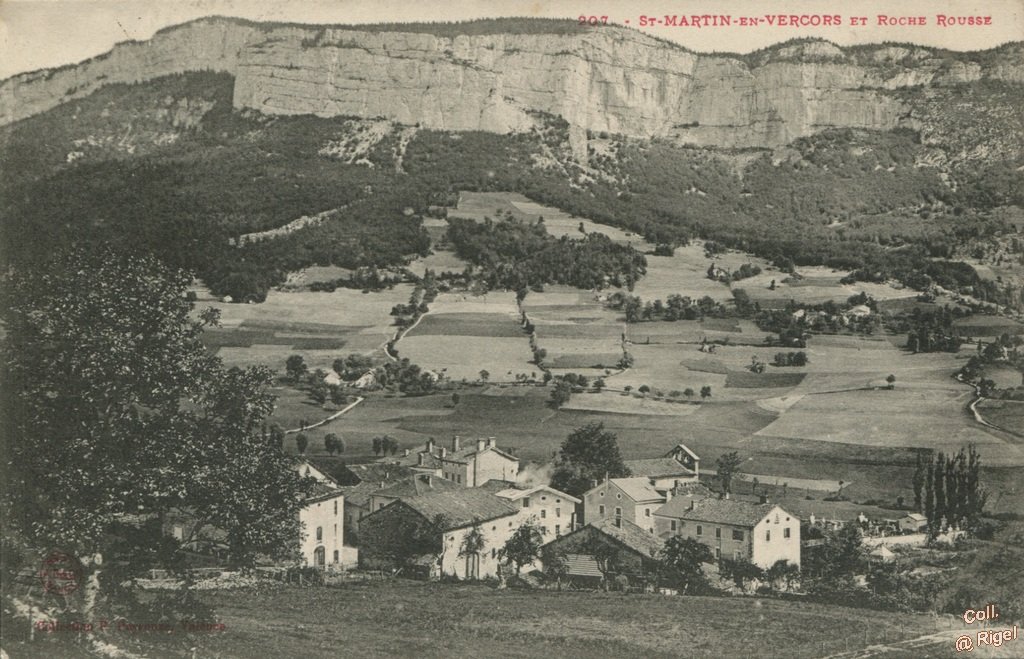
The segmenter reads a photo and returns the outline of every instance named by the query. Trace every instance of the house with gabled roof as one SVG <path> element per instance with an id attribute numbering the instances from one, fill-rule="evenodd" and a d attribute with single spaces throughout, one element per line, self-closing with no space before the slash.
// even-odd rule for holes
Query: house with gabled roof
<path id="1" fill-rule="evenodd" d="M 627 520 L 608 518 L 584 526 L 571 533 L 552 540 L 542 548 L 546 569 L 550 569 L 552 561 L 562 561 L 569 580 L 578 585 L 595 586 L 605 579 L 620 575 L 626 576 L 635 585 L 653 582 L 657 577 L 660 564 L 659 555 L 664 543 L 661 539 Z"/>
<path id="2" fill-rule="evenodd" d="M 490 480 L 501 480 L 515 482 L 519 472 L 520 460 L 508 450 L 498 447 L 494 437 L 484 438 L 468 441 L 457 435 L 446 445 L 441 445 L 432 438 L 428 439 L 422 449 L 409 455 L 404 456 L 396 462 L 423 473 L 434 473 L 464 487 L 478 487 Z"/>
<path id="3" fill-rule="evenodd" d="M 381 509 L 395 500 L 434 493 L 460 489 L 459 485 L 430 473 L 416 473 L 394 482 L 370 494 L 369 509 L 373 511 Z"/>
<path id="4" fill-rule="evenodd" d="M 653 534 L 655 529 L 654 511 L 664 504 L 670 495 L 657 489 L 653 480 L 646 477 L 615 478 L 609 479 L 597 485 L 584 494 L 584 524 L 588 525 L 607 519 L 624 520 L 636 525 Z"/>
<path id="5" fill-rule="evenodd" d="M 373 493 L 378 491 L 412 475 L 414 471 L 400 465 L 375 462 L 371 463 L 346 465 L 337 471 L 339 482 L 344 483 L 338 487 L 345 494 L 345 504 L 344 519 L 347 542 L 353 546 L 358 545 L 359 521 L 372 511 L 370 499 Z"/>
<path id="6" fill-rule="evenodd" d="M 495 492 L 496 496 L 506 499 L 519 509 L 519 516 L 524 520 L 531 520 L 543 530 L 544 541 L 549 541 L 573 530 L 576 525 L 576 507 L 582 500 L 545 485 L 527 488 L 519 487 L 510 487 Z"/>
<path id="7" fill-rule="evenodd" d="M 519 525 L 518 508 L 506 499 L 478 488 L 461 488 L 453 491 L 434 493 L 399 499 L 365 517 L 361 524 L 362 542 L 360 554 L 361 563 L 368 566 L 402 566 L 411 561 L 421 564 L 425 561 L 433 576 L 452 576 L 462 579 L 497 577 L 500 562 L 497 553 Z M 467 538 L 471 534 L 482 540 L 476 551 L 465 552 Z"/>
<path id="8" fill-rule="evenodd" d="M 763 568 L 771 567 L 777 561 L 784 560 L 793 565 L 800 565 L 800 520 L 780 507 L 764 499 L 759 503 L 724 498 L 676 496 L 656 510 L 658 536 L 663 539 L 676 535 L 697 540 L 711 548 L 715 558 L 746 559 Z"/>
<path id="9" fill-rule="evenodd" d="M 699 482 L 699 466 L 700 458 L 691 450 L 680 442 L 662 457 L 630 460 L 625 461 L 625 465 L 629 470 L 632 477 L 647 477 L 658 491 L 665 491 L 683 484 Z"/>

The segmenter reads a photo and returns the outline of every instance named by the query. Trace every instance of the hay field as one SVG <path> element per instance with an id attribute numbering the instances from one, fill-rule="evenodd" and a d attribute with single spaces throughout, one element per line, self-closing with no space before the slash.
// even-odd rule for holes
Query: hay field
<path id="1" fill-rule="evenodd" d="M 541 293 L 531 292 L 521 304 L 535 330 L 537 345 L 547 352 L 544 365 L 554 369 L 565 369 L 586 373 L 588 369 L 615 369 L 622 356 L 622 336 L 626 326 L 614 312 L 605 308 L 594 294 L 563 286 L 551 286 Z"/>
<path id="2" fill-rule="evenodd" d="M 659 401 L 648 397 L 642 397 L 631 395 L 625 395 L 615 392 L 604 391 L 600 393 L 590 393 L 574 394 L 568 403 L 563 405 L 562 409 L 568 410 L 591 411 L 615 414 L 627 414 L 669 416 L 688 416 L 699 410 L 699 405 L 682 402 Z"/>
<path id="3" fill-rule="evenodd" d="M 207 345 L 223 359 L 226 365 L 243 367 L 262 364 L 283 372 L 285 359 L 292 354 L 301 354 L 310 368 L 330 369 L 335 358 L 352 353 L 381 354 L 381 347 L 396 332 L 389 310 L 396 304 L 407 302 L 413 286 L 402 284 L 382 291 L 367 293 L 352 289 L 339 289 L 333 292 L 288 291 L 272 290 L 262 304 L 243 304 L 225 303 L 210 295 L 207 289 L 197 286 L 192 289 L 197 295 L 196 308 L 197 312 L 209 307 L 217 308 L 221 314 L 221 327 L 209 331 L 206 338 Z"/>
<path id="4" fill-rule="evenodd" d="M 400 357 L 408 357 L 413 363 L 457 381 L 464 380 L 475 381 L 480 378 L 480 370 L 487 370 L 491 381 L 514 381 L 517 374 L 530 374 L 540 370 L 531 362 L 532 356 L 527 335 L 520 328 L 520 317 L 514 294 L 510 292 L 492 292 L 481 296 L 458 293 L 442 293 L 430 305 L 430 311 L 395 344 Z"/>

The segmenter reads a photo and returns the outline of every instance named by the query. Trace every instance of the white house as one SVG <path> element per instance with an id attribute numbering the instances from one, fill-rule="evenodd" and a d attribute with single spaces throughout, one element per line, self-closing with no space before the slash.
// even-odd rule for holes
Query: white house
<path id="1" fill-rule="evenodd" d="M 564 534 L 571 532 L 575 527 L 575 508 L 582 500 L 545 485 L 526 489 L 509 488 L 496 492 L 496 496 L 507 499 L 519 510 L 518 515 L 521 520 L 531 519 L 544 530 L 544 541 L 548 542 Z"/>
<path id="2" fill-rule="evenodd" d="M 303 526 L 300 549 L 304 565 L 321 567 L 340 564 L 344 535 L 344 496 L 342 490 L 318 483 L 313 493 L 305 502 L 299 513 L 299 519 Z"/>
<path id="3" fill-rule="evenodd" d="M 400 462 L 417 471 L 433 473 L 465 487 L 478 487 L 491 480 L 516 482 L 519 471 L 519 459 L 507 451 L 498 447 L 495 438 L 479 439 L 467 441 L 455 435 L 448 446 L 439 445 L 432 439 L 427 440 L 423 448 L 413 456 L 409 456 Z"/>
<path id="4" fill-rule="evenodd" d="M 771 567 L 778 560 L 786 560 L 792 565 L 800 565 L 800 520 L 777 505 L 766 502 L 758 504 L 730 499 L 675 497 L 657 511 L 661 537 L 677 535 L 695 539 L 711 548 L 715 558 L 746 559 L 763 568 Z"/>

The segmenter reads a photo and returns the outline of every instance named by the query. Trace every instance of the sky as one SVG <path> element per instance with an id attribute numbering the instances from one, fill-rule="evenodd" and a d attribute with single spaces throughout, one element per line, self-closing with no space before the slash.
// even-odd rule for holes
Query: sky
<path id="1" fill-rule="evenodd" d="M 1024 0 L 445 0 L 128 0 L 0 0 L 0 79 L 21 72 L 81 61 L 109 50 L 118 41 L 148 39 L 158 29 L 205 16 L 220 15 L 270 21 L 347 24 L 402 21 L 449 21 L 501 16 L 533 16 L 577 19 L 581 16 L 607 16 L 609 21 L 634 27 L 698 51 L 748 52 L 790 38 L 816 36 L 844 45 L 885 41 L 904 41 L 959 50 L 977 50 L 1024 39 Z M 764 17 L 772 14 L 839 16 L 842 25 L 823 26 L 738 25 L 739 17 Z M 719 14 L 733 17 L 733 25 L 692 27 L 641 26 L 643 15 L 663 19 L 665 15 Z M 937 15 L 991 17 L 991 25 L 937 26 Z M 926 25 L 878 25 L 878 16 L 925 18 Z M 853 17 L 865 17 L 867 25 L 850 25 Z"/>

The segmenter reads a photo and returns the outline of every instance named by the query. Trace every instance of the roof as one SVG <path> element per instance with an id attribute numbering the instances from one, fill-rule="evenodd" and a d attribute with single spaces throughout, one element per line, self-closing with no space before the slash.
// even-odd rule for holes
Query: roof
<path id="1" fill-rule="evenodd" d="M 451 462 L 467 462 L 472 458 L 479 453 L 484 453 L 488 451 L 492 451 L 509 460 L 519 462 L 518 458 L 503 450 L 497 447 L 489 447 L 485 446 L 482 451 L 478 452 L 476 442 L 470 441 L 468 446 L 462 448 L 458 451 L 448 451 L 443 460 Z"/>
<path id="2" fill-rule="evenodd" d="M 304 500 L 308 503 L 331 499 L 339 496 L 343 496 L 344 492 L 341 488 L 328 486 L 322 482 L 318 481 L 314 486 L 312 493 Z"/>
<path id="3" fill-rule="evenodd" d="M 462 487 L 444 478 L 422 474 L 416 474 L 402 479 L 372 493 L 374 495 L 393 498 L 402 498 L 427 494 L 433 492 L 452 491 Z"/>
<path id="4" fill-rule="evenodd" d="M 501 491 L 523 489 L 527 489 L 512 481 L 497 479 L 490 479 L 477 487 L 477 489 L 481 489 L 496 494 Z"/>
<path id="5" fill-rule="evenodd" d="M 693 460 L 698 461 L 700 460 L 699 456 L 686 446 L 685 444 L 679 443 L 671 450 L 666 454 L 666 457 L 671 457 L 675 454 L 680 451 L 684 452 L 690 456 Z"/>
<path id="6" fill-rule="evenodd" d="M 635 501 L 640 502 L 645 501 L 664 500 L 665 496 L 656 490 L 647 477 L 633 477 L 631 478 L 618 478 L 610 479 L 611 482 L 623 491 L 623 493 Z"/>
<path id="7" fill-rule="evenodd" d="M 428 494 L 406 498 L 401 501 L 429 520 L 442 516 L 446 519 L 445 530 L 450 530 L 515 514 L 520 510 L 507 501 L 488 492 L 473 488 L 460 488 L 454 491 Z"/>
<path id="8" fill-rule="evenodd" d="M 389 484 L 412 474 L 410 469 L 392 463 L 372 462 L 368 463 L 345 465 L 345 469 L 360 482 L 369 482 L 379 488 L 381 482 Z"/>
<path id="9" fill-rule="evenodd" d="M 729 499 L 706 498 L 694 500 L 688 499 L 681 499 L 678 514 L 666 514 L 665 509 L 676 500 L 669 502 L 659 510 L 659 514 L 685 520 L 725 524 L 738 526 L 753 527 L 778 505 L 773 503 L 757 504 Z M 694 508 L 690 511 L 689 504 L 693 500 L 695 504 Z"/>
<path id="10" fill-rule="evenodd" d="M 542 485 L 527 489 L 513 488 L 505 489 L 495 492 L 496 495 L 505 499 L 518 500 L 524 497 L 531 496 L 536 493 L 542 491 L 547 492 L 573 503 L 581 503 L 580 499 L 572 496 L 546 485 Z"/>
<path id="11" fill-rule="evenodd" d="M 904 517 L 904 519 L 909 518 L 918 521 L 926 521 L 927 519 L 925 515 L 918 513 L 910 513 Z"/>
<path id="12" fill-rule="evenodd" d="M 643 476 L 651 478 L 661 478 L 673 476 L 694 476 L 694 471 L 686 467 L 673 457 L 662 457 L 660 458 L 633 460 L 625 461 L 626 466 L 634 476 Z"/>
<path id="13" fill-rule="evenodd" d="M 566 553 L 565 558 L 567 571 L 570 576 L 579 576 L 603 578 L 603 574 L 600 569 L 597 561 L 591 556 L 582 554 Z"/>
<path id="14" fill-rule="evenodd" d="M 656 556 L 663 546 L 663 541 L 653 534 L 626 520 L 615 520 L 611 518 L 606 518 L 590 525 L 599 531 L 613 538 L 634 551 L 645 556 Z"/>

